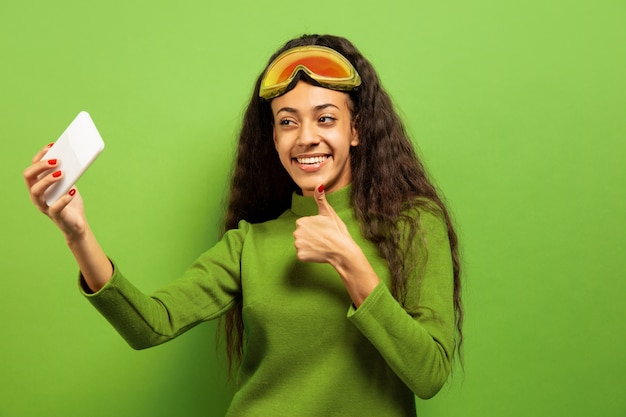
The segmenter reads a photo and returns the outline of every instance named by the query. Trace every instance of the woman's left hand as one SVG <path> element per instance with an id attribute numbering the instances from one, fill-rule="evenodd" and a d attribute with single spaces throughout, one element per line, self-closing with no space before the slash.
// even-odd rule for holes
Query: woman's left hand
<path id="1" fill-rule="evenodd" d="M 317 203 L 319 210 L 319 215 L 299 218 L 296 222 L 296 229 L 293 234 L 295 239 L 294 243 L 297 253 L 298 260 L 305 262 L 328 263 L 332 264 L 339 261 L 341 257 L 351 245 L 356 245 L 351 236 L 345 224 L 338 215 L 326 199 L 322 185 L 314 191 L 314 197 Z"/>
<path id="2" fill-rule="evenodd" d="M 318 215 L 297 219 L 294 234 L 294 243 L 299 261 L 307 262 L 328 263 L 335 268 L 342 280 L 354 304 L 358 308 L 380 281 L 364 253 L 351 236 L 345 224 L 327 201 L 322 186 L 315 190 L 314 194 L 319 210 Z"/>

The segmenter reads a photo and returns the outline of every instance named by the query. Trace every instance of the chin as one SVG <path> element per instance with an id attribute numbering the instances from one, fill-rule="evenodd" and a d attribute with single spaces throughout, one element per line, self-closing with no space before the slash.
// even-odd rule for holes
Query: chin
<path id="1" fill-rule="evenodd" d="M 300 189 L 302 194 L 306 196 L 307 195 L 313 195 L 314 191 L 322 182 L 315 182 L 315 185 L 313 182 L 307 181 L 306 183 L 300 182 L 301 183 L 296 183 L 297 185 Z"/>

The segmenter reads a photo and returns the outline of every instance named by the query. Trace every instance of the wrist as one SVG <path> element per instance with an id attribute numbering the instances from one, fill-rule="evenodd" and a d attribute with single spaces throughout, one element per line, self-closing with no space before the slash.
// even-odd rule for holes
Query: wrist
<path id="1" fill-rule="evenodd" d="M 88 240 L 88 236 L 90 232 L 89 226 L 84 225 L 84 227 L 74 227 L 73 229 L 64 231 L 64 236 L 66 243 L 69 247 L 80 245 Z"/>
<path id="2" fill-rule="evenodd" d="M 361 249 L 354 241 L 352 244 L 344 246 L 345 250 L 330 262 L 340 276 L 353 302 L 357 309 L 381 281 Z"/>
<path id="3" fill-rule="evenodd" d="M 343 249 L 331 256 L 329 262 L 339 274 L 344 281 L 349 280 L 359 266 L 363 261 L 368 262 L 360 247 L 352 240 L 350 240 L 339 246 Z"/>

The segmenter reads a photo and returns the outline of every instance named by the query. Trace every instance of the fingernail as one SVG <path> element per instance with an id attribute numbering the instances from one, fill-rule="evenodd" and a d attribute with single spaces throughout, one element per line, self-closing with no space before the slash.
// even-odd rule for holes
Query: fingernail
<path id="1" fill-rule="evenodd" d="M 72 189 L 69 191 L 69 195 L 71 196 L 74 196 L 76 192 L 76 189 Z"/>
<path id="2" fill-rule="evenodd" d="M 57 159 L 50 159 L 49 161 L 48 159 L 48 164 L 51 165 L 55 165 L 57 163 Z"/>
<path id="3" fill-rule="evenodd" d="M 61 176 L 61 171 L 56 171 L 51 175 L 55 178 L 57 178 Z"/>
<path id="4" fill-rule="evenodd" d="M 49 148 L 53 146 L 54 144 L 55 143 L 51 143 L 47 145 L 47 148 Z"/>
<path id="5" fill-rule="evenodd" d="M 324 192 L 324 186 L 322 183 L 318 188 L 318 192 L 320 193 Z"/>

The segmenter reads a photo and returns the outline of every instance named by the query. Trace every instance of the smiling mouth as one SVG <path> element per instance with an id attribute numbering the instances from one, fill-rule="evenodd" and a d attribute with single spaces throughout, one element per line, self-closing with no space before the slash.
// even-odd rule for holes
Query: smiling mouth
<path id="1" fill-rule="evenodd" d="M 320 155 L 322 156 L 304 157 L 300 157 L 294 158 L 299 164 L 304 165 L 318 165 L 324 162 L 331 157 L 329 156 L 331 155 Z"/>

